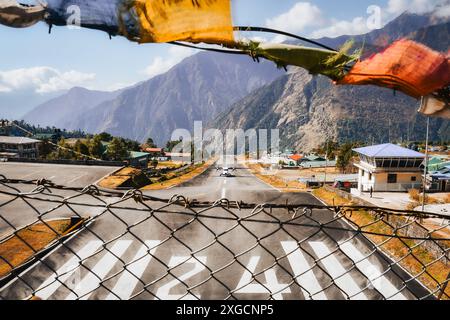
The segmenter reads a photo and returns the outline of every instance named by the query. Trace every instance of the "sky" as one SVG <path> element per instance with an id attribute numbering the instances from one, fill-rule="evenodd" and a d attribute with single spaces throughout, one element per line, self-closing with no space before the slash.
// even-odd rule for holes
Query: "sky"
<path id="1" fill-rule="evenodd" d="M 165 72 L 188 56 L 194 54 L 195 50 L 170 46 L 165 44 L 137 44 L 119 36 L 110 40 L 106 33 L 84 29 L 75 30 L 64 27 L 54 27 L 50 35 L 47 26 L 42 22 L 30 28 L 14 29 L 0 25 L 0 38 L 2 43 L 0 54 L 0 91 L 3 95 L 32 90 L 37 94 L 45 95 L 79 86 L 100 90 L 113 90 L 128 86 Z M 338 1 L 320 0 L 301 1 L 291 0 L 232 0 L 233 16 L 234 25 L 266 26 L 295 33 L 300 35 L 317 38 L 325 36 L 333 37 L 345 34 L 361 34 L 382 26 L 406 10 L 422 12 L 432 9 L 436 4 L 445 0 L 342 0 Z M 274 41 L 285 40 L 264 34 L 263 39 Z M 379 8 L 379 15 L 373 15 L 377 12 L 373 5 Z"/>

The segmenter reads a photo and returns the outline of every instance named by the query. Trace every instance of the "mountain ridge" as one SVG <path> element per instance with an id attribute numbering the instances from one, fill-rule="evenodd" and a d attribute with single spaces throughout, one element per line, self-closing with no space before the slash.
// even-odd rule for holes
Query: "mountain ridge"
<path id="1" fill-rule="evenodd" d="M 201 52 L 185 59 L 167 72 L 129 88 L 123 90 L 113 98 L 105 98 L 97 104 L 91 103 L 73 106 L 75 112 L 58 115 L 60 106 L 56 104 L 46 113 L 53 113 L 67 129 L 80 130 L 92 133 L 106 132 L 141 141 L 151 136 L 160 146 L 170 139 L 170 134 L 174 129 L 183 128 L 191 131 L 194 121 L 199 120 L 220 128 L 225 124 L 242 125 L 237 128 L 248 127 L 252 124 L 286 126 L 289 143 L 295 143 L 295 138 L 312 136 L 307 132 L 317 132 L 315 124 L 320 128 L 326 124 L 332 136 L 341 137 L 343 132 L 332 125 L 333 119 L 340 122 L 339 126 L 351 126 L 352 118 L 345 120 L 335 115 L 329 119 L 317 117 L 317 103 L 332 104 L 345 115 L 354 114 L 337 102 L 341 97 L 340 87 L 335 92 L 329 81 L 322 77 L 314 78 L 295 68 L 291 68 L 288 74 L 276 69 L 272 62 L 264 61 L 259 64 L 254 63 L 250 57 L 225 55 L 216 53 Z M 440 24 L 433 20 L 433 14 L 421 15 L 405 13 L 389 23 L 384 28 L 357 36 L 342 36 L 334 39 L 322 38 L 320 42 L 337 48 L 351 38 L 355 39 L 355 46 L 364 44 L 368 55 L 374 50 L 379 50 L 398 38 L 407 37 L 417 40 L 437 50 L 446 51 L 448 45 L 442 39 L 449 34 L 449 24 Z M 378 101 L 372 106 L 378 109 L 388 108 L 392 94 L 387 94 L 381 89 L 373 91 L 366 92 L 360 88 L 348 89 L 348 95 L 357 92 L 361 95 L 353 98 L 357 100 L 367 95 Z M 249 119 L 225 119 L 233 116 L 238 103 L 255 108 L 249 114 L 245 108 L 240 109 L 241 115 L 246 115 Z M 414 113 L 417 102 L 404 97 L 398 108 Z M 293 123 L 303 128 L 301 133 L 296 133 Z M 385 104 L 377 99 L 377 95 L 386 98 Z M 45 115 L 42 108 L 38 115 Z M 305 146 L 310 143 L 302 138 Z M 253 101 L 260 101 L 257 107 Z M 294 84 L 292 78 L 299 82 Z M 347 97 L 343 93 L 342 100 Z M 295 107 L 296 103 L 303 107 Z"/>
<path id="2" fill-rule="evenodd" d="M 210 121 L 215 116 L 229 107 L 230 105 L 259 87 L 270 82 L 283 74 L 271 62 L 266 62 L 256 65 L 250 57 L 244 56 L 228 56 L 216 53 L 208 53 L 202 52 L 193 56 L 189 57 L 166 73 L 155 77 L 121 93 L 116 99 L 102 103 L 76 119 L 73 129 L 81 129 L 88 132 L 95 133 L 106 131 L 114 134 L 141 141 L 151 136 L 158 144 L 164 144 L 170 137 L 172 131 L 179 128 L 191 130 L 194 121 Z"/>
<path id="3" fill-rule="evenodd" d="M 305 152 L 309 152 L 328 140 L 349 141 L 360 141 L 378 143 L 407 140 L 425 140 L 426 117 L 418 114 L 419 102 L 415 99 L 388 89 L 371 86 L 335 86 L 327 77 L 309 75 L 306 71 L 298 68 L 291 68 L 291 73 L 256 91 L 234 105 L 226 112 L 219 115 L 208 127 L 226 129 L 239 128 L 244 130 L 278 128 L 280 132 L 282 147 L 294 147 Z M 420 29 L 404 36 L 426 44 L 436 49 L 446 50 L 448 43 L 440 41 L 450 29 L 450 23 L 444 23 Z M 431 119 L 431 140 L 450 140 L 450 121 L 442 119 Z M 341 38 L 344 43 L 347 39 Z"/>

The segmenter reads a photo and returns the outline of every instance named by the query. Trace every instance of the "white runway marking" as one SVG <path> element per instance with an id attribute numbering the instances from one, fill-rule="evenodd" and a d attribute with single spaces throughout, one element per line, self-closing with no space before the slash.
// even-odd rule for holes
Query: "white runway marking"
<path id="1" fill-rule="evenodd" d="M 286 254 L 290 253 L 287 257 L 296 278 L 297 283 L 301 286 L 301 290 L 306 300 L 314 299 L 315 300 L 327 300 L 327 297 L 314 274 L 304 255 L 300 249 L 295 241 L 286 241 L 281 243 L 283 248 Z"/>
<path id="2" fill-rule="evenodd" d="M 73 274 L 79 265 L 80 261 L 85 259 L 95 253 L 98 248 L 102 245 L 102 241 L 90 241 L 87 245 L 80 250 L 77 254 L 80 257 L 74 256 L 68 261 L 60 268 L 50 277 L 37 289 L 36 296 L 37 296 L 44 300 L 48 299 L 61 285 L 63 283 Z"/>
<path id="3" fill-rule="evenodd" d="M 87 300 L 92 293 L 99 285 L 101 281 L 111 270 L 118 261 L 116 257 L 121 257 L 132 243 L 132 240 L 119 240 L 114 244 L 94 267 L 76 286 L 73 290 L 66 298 L 66 300 L 73 300 L 81 297 L 81 300 Z"/>
<path id="4" fill-rule="evenodd" d="M 40 173 L 43 171 L 35 171 L 31 173 L 23 176 L 19 179 L 25 179 Z"/>
<path id="5" fill-rule="evenodd" d="M 247 265 L 243 275 L 236 288 L 241 288 L 235 292 L 237 293 L 248 294 L 271 294 L 276 292 L 276 294 L 273 294 L 273 299 L 278 300 L 283 300 L 282 293 L 292 293 L 288 285 L 288 284 L 279 284 L 274 268 L 270 269 L 265 272 L 266 282 L 264 285 L 258 282 L 253 283 L 253 276 L 256 272 L 256 269 L 261 257 L 259 256 L 253 256 Z"/>
<path id="6" fill-rule="evenodd" d="M 157 297 L 162 300 L 178 300 L 182 298 L 182 300 L 196 300 L 202 297 L 199 295 L 194 296 L 191 294 L 183 295 L 185 294 L 170 294 L 171 289 L 172 289 L 178 285 L 182 284 L 181 280 L 185 283 L 190 278 L 198 274 L 204 270 L 206 265 L 207 257 L 196 257 L 196 259 L 192 258 L 188 260 L 188 257 L 181 257 L 175 256 L 171 258 L 169 264 L 169 268 L 175 267 L 187 260 L 183 265 L 188 264 L 194 264 L 194 269 L 171 281 L 165 285 L 160 287 L 157 291 L 156 296 Z"/>
<path id="7" fill-rule="evenodd" d="M 73 179 L 68 181 L 68 184 L 70 184 L 77 181 L 86 176 L 87 176 L 87 173 L 83 173 L 85 174 L 80 175 Z"/>
<path id="8" fill-rule="evenodd" d="M 221 199 L 225 199 L 226 197 L 226 191 L 225 187 L 222 188 Z"/>
<path id="9" fill-rule="evenodd" d="M 346 242 L 339 245 L 341 250 L 353 260 L 360 271 L 370 280 L 372 285 L 386 298 L 394 300 L 407 300 L 407 297 L 400 292 L 399 291 L 386 276 L 382 275 L 378 267 L 371 263 L 365 256 L 352 242 Z"/>
<path id="10" fill-rule="evenodd" d="M 127 269 L 123 271 L 123 272 L 116 284 L 112 290 L 114 294 L 110 293 L 105 300 L 117 300 L 119 296 L 119 298 L 123 300 L 129 299 L 133 293 L 135 288 L 146 269 L 148 265 L 152 259 L 152 255 L 156 252 L 157 248 L 154 248 L 161 243 L 161 241 L 145 241 L 145 245 L 142 245 L 135 257 L 131 261 L 137 261 L 127 266 Z M 153 248 L 150 251 L 150 255 L 148 252 L 148 248 Z"/>
<path id="11" fill-rule="evenodd" d="M 339 286 L 345 295 L 352 296 L 351 300 L 352 299 L 359 300 L 367 300 L 367 296 L 361 291 L 361 289 L 347 271 L 342 265 L 336 257 L 336 254 L 331 254 L 330 250 L 324 243 L 320 242 L 309 242 L 312 248 L 331 277 L 334 279 L 334 283 Z"/>

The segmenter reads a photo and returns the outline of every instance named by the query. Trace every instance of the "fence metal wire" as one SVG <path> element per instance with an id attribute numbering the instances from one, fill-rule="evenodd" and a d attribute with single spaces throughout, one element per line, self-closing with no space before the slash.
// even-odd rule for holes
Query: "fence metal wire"
<path id="1" fill-rule="evenodd" d="M 446 216 L 368 207 L 333 207 L 304 204 L 250 204 L 222 199 L 213 203 L 200 202 L 179 196 L 168 199 L 153 198 L 135 190 L 124 193 L 107 191 L 91 186 L 83 189 L 58 186 L 46 180 L 32 181 L 10 180 L 2 176 L 0 180 L 0 299 L 227 299 L 231 300 L 256 299 L 450 299 L 449 274 L 450 219 Z"/>

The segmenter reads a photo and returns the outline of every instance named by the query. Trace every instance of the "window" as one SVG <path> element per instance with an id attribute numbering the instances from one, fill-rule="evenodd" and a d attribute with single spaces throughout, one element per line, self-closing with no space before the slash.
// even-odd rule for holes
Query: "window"
<path id="1" fill-rule="evenodd" d="M 369 173 L 369 181 L 373 180 L 372 179 L 372 173 Z"/>
<path id="2" fill-rule="evenodd" d="M 365 176 L 365 172 L 363 169 L 361 172 L 361 177 L 364 177 Z"/>
<path id="3" fill-rule="evenodd" d="M 397 174 L 388 174 L 387 181 L 388 184 L 392 184 L 397 183 Z"/>
<path id="4" fill-rule="evenodd" d="M 412 176 L 411 179 L 412 182 L 416 182 L 417 181 L 417 177 L 416 176 Z"/>

